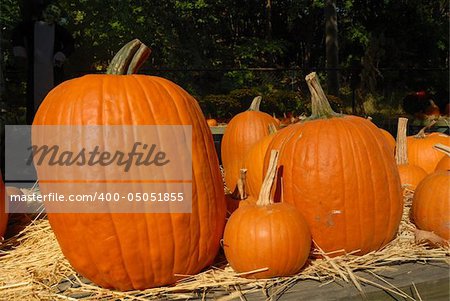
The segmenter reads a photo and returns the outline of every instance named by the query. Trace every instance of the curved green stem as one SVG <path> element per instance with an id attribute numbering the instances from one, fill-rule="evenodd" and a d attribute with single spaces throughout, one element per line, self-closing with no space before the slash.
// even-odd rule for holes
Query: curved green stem
<path id="1" fill-rule="evenodd" d="M 135 74 L 147 59 L 151 53 L 151 49 L 149 48 L 138 39 L 134 39 L 121 48 L 114 57 L 108 67 L 106 74 L 120 75 L 129 74 Z"/>
<path id="2" fill-rule="evenodd" d="M 305 77 L 309 89 L 311 93 L 312 107 L 312 114 L 308 119 L 317 119 L 326 118 L 339 117 L 343 114 L 339 114 L 333 111 L 325 94 L 318 80 L 316 73 L 312 72 Z"/>

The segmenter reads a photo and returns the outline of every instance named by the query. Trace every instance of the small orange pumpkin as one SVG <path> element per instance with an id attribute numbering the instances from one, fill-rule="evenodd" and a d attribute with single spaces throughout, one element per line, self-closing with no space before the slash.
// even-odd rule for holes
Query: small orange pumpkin
<path id="1" fill-rule="evenodd" d="M 418 166 L 414 165 L 408 163 L 407 150 L 407 145 L 406 141 L 407 137 L 407 125 L 408 119 L 400 117 L 398 121 L 397 141 L 396 152 L 395 156 L 398 167 L 399 172 L 402 186 L 410 189 L 414 191 L 417 186 L 427 174 L 425 170 Z"/>
<path id="2" fill-rule="evenodd" d="M 419 229 L 433 232 L 443 238 L 449 240 L 450 238 L 450 191 L 449 187 L 450 179 L 450 171 L 443 171 L 430 174 L 418 185 L 414 194 L 411 210 L 413 221 Z"/>
<path id="3" fill-rule="evenodd" d="M 279 126 L 275 119 L 268 114 L 260 111 L 259 107 L 262 99 L 261 95 L 254 98 L 250 107 L 247 111 L 240 113 L 233 117 L 226 127 L 221 144 L 221 150 L 222 162 L 225 172 L 225 182 L 227 187 L 230 191 L 234 191 L 239 175 L 240 169 L 244 167 L 244 159 L 251 146 L 259 140 L 269 134 L 269 125 L 273 124 L 277 127 Z"/>
<path id="4" fill-rule="evenodd" d="M 445 145 L 450 146 L 450 137 L 445 134 L 441 133 L 434 133 L 426 134 L 425 131 L 432 126 L 436 122 L 432 122 L 429 126 L 422 128 L 417 135 L 407 137 L 408 151 L 408 159 L 410 164 L 416 165 L 422 167 L 428 174 L 434 172 L 435 168 L 438 163 L 444 156 L 444 154 L 433 148 L 434 145 L 440 143 Z"/>
<path id="5" fill-rule="evenodd" d="M 210 126 L 217 126 L 218 124 L 217 120 L 215 119 L 210 118 L 206 120 L 208 125 L 208 126 L 212 127 Z"/>
<path id="6" fill-rule="evenodd" d="M 271 154 L 270 164 L 256 204 L 248 204 L 240 207 L 234 212 L 228 221 L 225 229 L 223 241 L 224 251 L 227 259 L 232 268 L 243 276 L 250 278 L 266 278 L 292 275 L 297 273 L 305 264 L 309 254 L 311 245 L 311 235 L 307 225 L 301 213 L 292 205 L 285 203 L 274 203 L 270 198 L 270 194 L 274 180 L 276 176 L 278 151 L 274 150 Z"/>

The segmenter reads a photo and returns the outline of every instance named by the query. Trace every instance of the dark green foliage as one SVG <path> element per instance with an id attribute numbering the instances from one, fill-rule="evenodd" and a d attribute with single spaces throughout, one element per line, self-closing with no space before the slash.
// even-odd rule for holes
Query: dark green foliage
<path id="1" fill-rule="evenodd" d="M 308 106 L 309 100 L 306 99 L 297 92 L 282 90 L 274 90 L 263 92 L 263 88 L 252 88 L 250 89 L 236 89 L 225 95 L 210 95 L 206 96 L 200 100 L 200 104 L 206 116 L 209 117 L 217 118 L 223 121 L 229 120 L 231 118 L 235 115 L 248 109 L 254 97 L 261 95 L 263 99 L 261 103 L 260 110 L 271 115 L 275 114 L 278 117 L 282 117 L 284 113 L 288 114 L 291 113 L 297 116 L 303 114 L 309 114 L 309 110 Z"/>

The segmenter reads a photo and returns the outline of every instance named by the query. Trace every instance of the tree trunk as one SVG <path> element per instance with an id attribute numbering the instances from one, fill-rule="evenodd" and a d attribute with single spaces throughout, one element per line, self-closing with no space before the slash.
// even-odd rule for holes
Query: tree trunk
<path id="1" fill-rule="evenodd" d="M 328 94 L 330 94 L 338 96 L 339 94 L 338 67 L 339 63 L 338 54 L 338 32 L 337 21 L 336 4 L 336 0 L 326 0 L 325 13 L 325 21 L 326 43 L 326 65 L 327 69 L 332 69 L 327 71 L 327 86 Z"/>
<path id="2" fill-rule="evenodd" d="M 266 36 L 268 40 L 271 40 L 272 36 L 272 0 L 267 0 L 266 5 Z"/>

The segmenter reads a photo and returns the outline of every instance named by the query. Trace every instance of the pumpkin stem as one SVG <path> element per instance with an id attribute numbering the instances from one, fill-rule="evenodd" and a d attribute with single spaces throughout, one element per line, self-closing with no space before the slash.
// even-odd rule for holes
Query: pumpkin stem
<path id="1" fill-rule="evenodd" d="M 232 194 L 231 197 L 234 199 L 239 200 L 243 200 L 247 198 L 246 191 L 246 177 L 247 169 L 240 169 L 240 174 L 239 178 L 237 182 L 237 186 L 235 190 Z"/>
<path id="2" fill-rule="evenodd" d="M 309 89 L 311 94 L 312 106 L 312 114 L 309 119 L 329 118 L 343 116 L 333 111 L 327 98 L 318 80 L 316 73 L 312 72 L 305 77 Z"/>
<path id="3" fill-rule="evenodd" d="M 408 164 L 407 149 L 407 127 L 408 119 L 406 118 L 400 117 L 398 121 L 398 127 L 396 141 L 395 157 L 397 165 L 404 165 Z"/>
<path id="4" fill-rule="evenodd" d="M 448 156 L 450 156 L 450 147 L 440 143 L 435 145 L 432 147 L 441 152 L 442 152 Z"/>
<path id="5" fill-rule="evenodd" d="M 277 128 L 276 128 L 275 124 L 272 123 L 268 125 L 269 136 L 270 135 L 275 134 L 277 132 Z"/>
<path id="6" fill-rule="evenodd" d="M 431 128 L 431 127 L 438 121 L 434 120 L 432 121 L 426 126 L 421 129 L 414 137 L 417 138 L 421 139 L 426 138 L 426 136 L 425 131 Z"/>
<path id="7" fill-rule="evenodd" d="M 138 39 L 134 39 L 121 48 L 114 57 L 108 67 L 106 74 L 122 75 L 127 74 L 135 74 L 142 65 L 147 59 L 151 53 L 151 49 L 149 48 Z"/>
<path id="8" fill-rule="evenodd" d="M 266 206 L 272 204 L 273 204 L 273 200 L 271 198 L 271 191 L 276 174 L 278 157 L 278 150 L 272 150 L 270 155 L 270 159 L 268 169 L 266 175 L 262 184 L 260 192 L 257 203 L 256 202 L 257 206 Z"/>
<path id="9" fill-rule="evenodd" d="M 253 100 L 248 110 L 249 111 L 260 111 L 260 106 L 262 99 L 262 97 L 260 96 L 256 96 Z"/>

